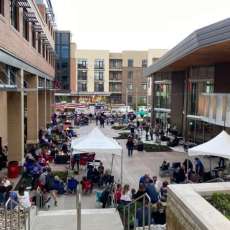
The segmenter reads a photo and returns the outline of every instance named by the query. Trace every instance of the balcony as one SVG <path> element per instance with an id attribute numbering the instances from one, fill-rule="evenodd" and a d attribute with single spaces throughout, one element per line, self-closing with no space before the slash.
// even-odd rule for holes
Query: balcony
<path id="1" fill-rule="evenodd" d="M 122 65 L 111 65 L 109 67 L 111 72 L 112 71 L 120 71 L 118 72 L 122 71 Z"/>
<path id="2" fill-rule="evenodd" d="M 199 96 L 198 113 L 202 120 L 206 122 L 226 127 L 230 127 L 230 94 L 218 94 L 215 93 L 211 94 L 203 94 Z"/>

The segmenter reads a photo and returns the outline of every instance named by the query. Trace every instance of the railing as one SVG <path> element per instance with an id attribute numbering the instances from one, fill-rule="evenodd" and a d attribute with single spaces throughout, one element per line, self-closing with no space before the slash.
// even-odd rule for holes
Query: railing
<path id="1" fill-rule="evenodd" d="M 130 230 L 131 223 L 130 216 L 131 218 L 133 217 L 133 227 L 132 229 L 136 230 L 137 228 L 137 227 L 145 229 L 146 225 L 147 226 L 149 227 L 147 229 L 150 230 L 151 228 L 151 200 L 149 196 L 146 193 L 131 202 L 123 207 L 123 221 L 124 229 L 126 230 Z M 138 208 L 142 209 L 142 225 L 140 226 L 137 226 L 137 207 L 140 203 L 142 205 Z M 131 216 L 133 214 L 129 212 L 131 211 L 132 206 L 134 206 L 134 211 L 133 215 L 135 216 Z M 147 224 L 146 221 L 146 211 L 147 211 L 148 219 Z M 147 206 L 147 210 L 146 209 Z"/>
<path id="2" fill-rule="evenodd" d="M 5 217 L 5 230 L 30 230 L 30 208 L 25 208 L 20 204 L 14 200 L 10 198 L 6 201 L 4 213 Z"/>
<path id="3" fill-rule="evenodd" d="M 77 213 L 76 211 L 77 217 L 77 230 L 81 230 L 81 195 L 79 191 L 77 191 L 76 196 L 76 209 Z"/>

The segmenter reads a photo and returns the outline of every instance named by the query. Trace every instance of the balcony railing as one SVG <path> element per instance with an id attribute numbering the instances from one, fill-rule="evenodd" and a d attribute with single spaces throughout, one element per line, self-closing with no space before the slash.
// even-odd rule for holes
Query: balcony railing
<path id="1" fill-rule="evenodd" d="M 213 93 L 215 94 L 203 94 L 199 96 L 198 113 L 198 114 L 202 119 L 204 121 L 214 124 L 227 127 L 230 127 L 230 94 L 219 94 Z"/>

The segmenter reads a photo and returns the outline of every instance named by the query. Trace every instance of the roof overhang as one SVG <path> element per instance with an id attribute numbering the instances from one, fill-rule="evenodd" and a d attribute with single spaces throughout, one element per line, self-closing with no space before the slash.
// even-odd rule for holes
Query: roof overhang
<path id="1" fill-rule="evenodd" d="M 149 76 L 155 73 L 165 71 L 174 71 L 185 70 L 188 66 L 203 65 L 209 65 L 226 62 L 230 62 L 230 18 L 227 19 L 200 29 L 194 32 L 160 58 L 157 62 L 152 65 L 144 70 L 144 76 Z"/>

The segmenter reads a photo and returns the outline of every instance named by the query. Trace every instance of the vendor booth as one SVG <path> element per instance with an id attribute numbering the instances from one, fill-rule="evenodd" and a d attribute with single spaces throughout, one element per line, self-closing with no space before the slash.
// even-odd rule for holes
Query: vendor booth
<path id="1" fill-rule="evenodd" d="M 121 184 L 123 181 L 123 156 L 122 147 L 112 138 L 110 138 L 106 136 L 101 132 L 99 128 L 94 128 L 89 134 L 84 136 L 77 139 L 72 140 L 71 145 L 72 150 L 72 154 L 77 154 L 87 152 L 94 152 L 97 154 L 110 154 L 112 157 L 111 169 L 112 169 L 114 156 L 118 156 L 121 157 Z"/>

